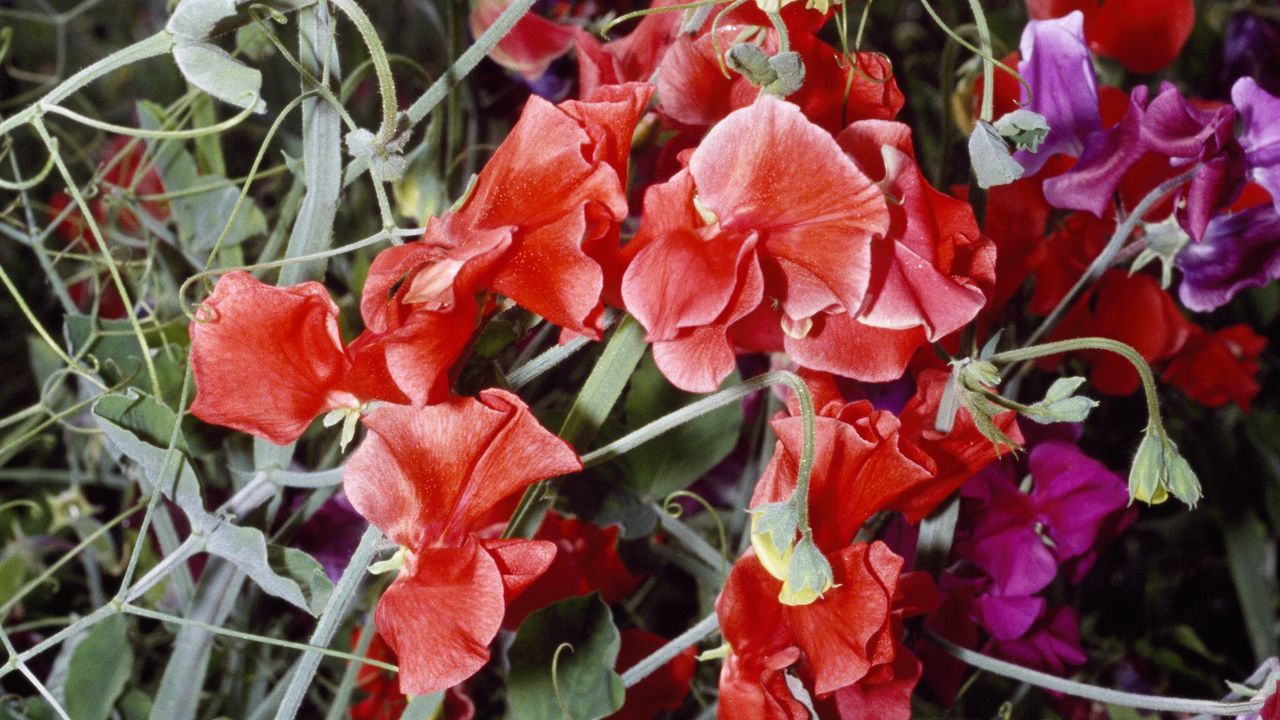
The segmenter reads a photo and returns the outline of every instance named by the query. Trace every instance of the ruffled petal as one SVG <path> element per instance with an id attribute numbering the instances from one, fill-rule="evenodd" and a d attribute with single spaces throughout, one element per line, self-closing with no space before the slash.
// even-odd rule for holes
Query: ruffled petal
<path id="1" fill-rule="evenodd" d="M 244 271 L 235 271 L 222 276 L 190 325 L 192 370 L 198 390 L 190 411 L 202 420 L 246 432 L 282 445 L 296 440 L 319 413 L 355 399 L 337 391 L 350 366 L 342 345 L 337 326 L 338 310 L 323 285 L 315 281 L 284 288 L 263 284 Z"/>
<path id="2" fill-rule="evenodd" d="M 408 695 L 425 695 L 445 689 L 468 678 L 480 669 L 489 659 L 488 645 L 497 634 L 504 609 L 504 588 L 501 574 L 495 560 L 473 539 L 458 548 L 426 548 L 408 562 L 398 578 L 382 595 L 375 612 L 375 621 L 379 632 L 398 656 L 400 663 L 399 679 L 401 692 Z"/>

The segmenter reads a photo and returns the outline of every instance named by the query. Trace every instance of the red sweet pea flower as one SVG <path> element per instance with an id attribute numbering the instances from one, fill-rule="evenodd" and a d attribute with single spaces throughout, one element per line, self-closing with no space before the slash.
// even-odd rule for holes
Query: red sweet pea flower
<path id="1" fill-rule="evenodd" d="M 533 539 L 554 543 L 558 551 L 550 567 L 518 598 L 508 606 L 503 624 L 507 629 L 516 629 L 531 612 L 561 600 L 599 591 L 603 600 L 610 605 L 621 600 L 635 591 L 642 578 L 631 573 L 617 553 L 616 546 L 620 530 L 617 526 L 602 528 L 580 519 L 564 517 L 550 510 Z"/>
<path id="2" fill-rule="evenodd" d="M 165 188 L 152 159 L 148 156 L 146 143 L 138 139 L 116 136 L 109 141 L 104 152 L 104 159 L 98 166 L 102 186 L 97 194 L 88 200 L 91 215 L 100 227 L 113 220 L 118 228 L 127 235 L 137 235 L 141 229 L 141 221 L 133 211 L 125 207 L 109 204 L 106 198 L 110 194 L 124 192 L 148 195 L 165 193 Z M 57 227 L 58 235 L 69 245 L 82 240 L 91 248 L 97 248 L 97 240 L 90 232 L 79 209 L 73 209 Z M 161 223 L 170 217 L 170 206 L 164 201 L 144 200 L 139 204 L 145 213 Z M 74 202 L 66 192 L 60 190 L 50 201 L 50 214 L 55 217 Z"/>
<path id="3" fill-rule="evenodd" d="M 624 37 L 603 43 L 593 34 L 582 31 L 576 35 L 576 49 L 579 66 L 579 89 L 582 97 L 590 97 L 599 87 L 630 82 L 648 82 L 662 57 L 677 36 L 684 14 L 677 10 L 649 14 L 643 17 L 631 32 Z M 650 9 L 680 4 L 682 0 L 654 0 Z"/>
<path id="4" fill-rule="evenodd" d="M 380 346 L 367 332 L 345 349 L 338 331 L 338 310 L 323 285 L 315 281 L 284 288 L 262 283 L 246 272 L 236 271 L 222 276 L 190 325 L 192 370 L 198 390 L 190 411 L 204 422 L 230 427 L 283 445 L 297 439 L 318 414 L 339 408 L 358 408 L 370 399 L 404 403 L 408 399 L 390 379 Z"/>
<path id="5" fill-rule="evenodd" d="M 603 88 L 591 102 L 570 101 L 557 105 L 532 97 L 518 122 L 480 174 L 462 207 L 430 221 L 422 240 L 383 251 L 372 263 L 360 306 L 367 326 L 383 337 L 391 373 L 416 403 L 432 402 L 447 396 L 446 372 L 458 359 L 486 306 L 485 293 L 501 293 L 553 323 L 577 333 L 599 339 L 606 279 L 602 265 L 616 266 L 618 224 L 628 215 L 624 189 L 631 134 L 652 89 L 635 84 Z"/>
<path id="6" fill-rule="evenodd" d="M 691 680 L 696 670 L 697 664 L 695 647 L 689 647 L 666 664 L 626 691 L 625 701 L 621 709 L 609 716 L 608 720 L 650 720 L 665 710 L 674 710 L 680 708 L 688 694 Z M 615 667 L 619 673 L 624 672 L 666 644 L 668 639 L 652 633 L 637 629 L 626 629 L 621 631 L 621 644 Z"/>
<path id="7" fill-rule="evenodd" d="M 716 605 L 722 632 L 732 651 L 721 672 L 719 717 L 808 718 L 808 714 L 788 690 L 783 671 L 800 661 L 797 671 L 821 702 L 835 693 L 834 701 L 851 711 L 888 720 L 910 717 L 909 691 L 919 674 L 918 665 L 901 644 L 901 615 L 932 604 L 931 583 L 899 582 L 903 561 L 880 542 L 855 544 L 827 555 L 837 584 L 814 603 L 800 606 L 781 605 L 777 597 L 781 582 L 770 574 L 751 551 L 734 565 Z"/>
<path id="8" fill-rule="evenodd" d="M 1259 370 L 1259 357 L 1267 343 L 1267 339 L 1257 334 L 1247 325 L 1239 324 L 1214 332 L 1195 328 L 1181 351 L 1170 361 L 1163 373 L 1164 381 L 1177 387 L 1194 400 L 1208 407 L 1219 407 L 1233 401 L 1245 412 L 1249 411 L 1252 399 L 1261 389 L 1255 378 Z"/>
<path id="9" fill-rule="evenodd" d="M 929 369 L 920 375 L 918 393 L 906 404 L 901 419 L 884 410 L 876 410 L 865 400 L 847 403 L 832 393 L 836 385 L 818 377 L 814 404 L 820 404 L 815 421 L 815 463 L 812 470 L 809 503 L 815 543 L 823 552 L 833 552 L 850 544 L 867 518 L 886 509 L 903 513 L 909 522 L 917 522 L 997 456 L 995 446 L 980 433 L 966 410 L 960 411 L 951 432 L 945 435 L 932 429 L 948 373 Z M 779 443 L 757 485 L 750 507 L 786 500 L 794 491 L 802 445 L 802 418 L 781 413 L 771 422 Z M 1004 412 L 994 418 L 997 426 L 1016 439 L 1020 439 L 1013 412 Z"/>
<path id="10" fill-rule="evenodd" d="M 750 105 L 761 90 L 746 77 L 732 70 L 726 77 L 716 57 L 716 49 L 725 52 L 744 37 L 753 38 L 769 56 L 779 52 L 776 30 L 756 25 L 723 23 L 715 37 L 708 31 L 697 37 L 681 35 L 662 58 L 656 81 L 660 102 L 658 111 L 683 125 L 701 127 L 713 125 L 734 110 Z M 850 122 L 862 119 L 891 119 L 902 109 L 904 98 L 898 87 L 888 60 L 881 55 L 867 52 L 856 54 L 857 68 L 835 48 L 822 41 L 813 33 L 798 27 L 791 33 L 791 49 L 799 54 L 805 68 L 804 86 L 787 97 L 813 122 L 834 134 Z"/>
<path id="11" fill-rule="evenodd" d="M 366 698 L 350 708 L 350 720 L 398 720 L 408 704 L 408 698 L 400 692 L 397 681 L 390 672 L 368 665 L 361 665 L 356 677 L 357 687 L 367 694 Z M 394 664 L 398 661 L 396 655 L 381 636 L 375 632 L 366 652 L 366 658 Z M 362 631 L 356 630 L 352 632 L 351 644 L 353 648 L 358 647 Z"/>
<path id="12" fill-rule="evenodd" d="M 1085 35 L 1094 53 L 1116 59 L 1129 70 L 1136 73 L 1152 73 L 1170 64 L 1177 56 L 1190 35 L 1195 22 L 1195 8 L 1192 0 L 1063 0 L 1026 0 L 1028 11 L 1032 18 L 1041 20 L 1060 17 L 1079 9 L 1084 15 Z"/>
<path id="13" fill-rule="evenodd" d="M 777 335 L 779 322 L 790 331 L 785 347 L 791 351 L 825 315 L 857 312 L 864 302 L 871 279 L 872 238 L 888 229 L 888 213 L 881 192 L 850 162 L 827 132 L 807 121 L 796 106 L 764 94 L 751 106 L 734 112 L 715 127 L 689 157 L 688 166 L 669 182 L 649 189 L 640 231 L 626 249 L 633 258 L 623 278 L 622 293 L 627 308 L 646 327 L 659 368 L 677 387 L 696 392 L 713 391 L 734 367 L 734 349 L 728 338 L 729 327 L 757 311 L 756 324 Z"/>
<path id="14" fill-rule="evenodd" d="M 571 25 L 554 22 L 533 12 L 526 12 L 509 32 L 489 53 L 489 58 L 502 66 L 517 72 L 529 80 L 535 80 L 545 72 L 551 63 L 573 47 L 576 28 Z M 493 24 L 501 13 L 511 4 L 511 0 L 472 0 L 469 21 L 472 36 L 478 37 Z"/>
<path id="15" fill-rule="evenodd" d="M 543 541 L 481 539 L 478 524 L 492 506 L 540 480 L 580 470 L 581 463 L 568 445 L 541 427 L 518 397 L 501 390 L 485 390 L 478 399 L 460 398 L 422 408 L 387 405 L 364 417 L 369 435 L 347 463 L 343 486 L 354 507 L 403 548 L 404 564 L 398 577 L 380 599 L 375 615 L 378 630 L 401 659 L 400 688 L 408 695 L 428 694 L 453 685 L 474 674 L 489 658 L 487 646 L 499 629 L 505 607 L 551 565 L 556 545 Z"/>

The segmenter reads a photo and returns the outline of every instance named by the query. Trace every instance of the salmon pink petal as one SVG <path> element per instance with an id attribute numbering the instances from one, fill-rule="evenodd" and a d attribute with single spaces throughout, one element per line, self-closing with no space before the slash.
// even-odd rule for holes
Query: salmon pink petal
<path id="1" fill-rule="evenodd" d="M 537 540 L 509 539 L 481 539 L 481 545 L 492 557 L 501 574 L 504 592 L 504 604 L 508 605 L 522 594 L 541 576 L 549 569 L 557 554 L 557 549 L 554 543 Z"/>
<path id="2" fill-rule="evenodd" d="M 502 576 L 495 561 L 475 540 L 455 548 L 426 548 L 408 561 L 397 579 L 382 595 L 375 612 L 375 621 L 379 633 L 398 656 L 400 663 L 399 679 L 401 692 L 408 695 L 424 695 L 439 691 L 465 680 L 479 670 L 489 659 L 488 645 L 498 632 L 504 608 L 504 588 Z"/>
<path id="3" fill-rule="evenodd" d="M 582 464 L 567 444 L 540 426 L 517 396 L 501 390 L 486 390 L 477 399 L 459 398 L 421 408 L 387 405 L 364 417 L 369 434 L 348 462 L 343 484 L 354 508 L 396 542 L 411 549 L 424 548 L 437 542 L 456 543 L 476 529 L 474 525 L 490 507 L 534 482 L 578 470 Z"/>
<path id="4" fill-rule="evenodd" d="M 500 65 L 517 72 L 529 80 L 535 80 L 544 73 L 552 62 L 573 47 L 576 29 L 572 26 L 555 23 L 532 12 L 526 12 L 515 25 L 489 53 L 489 57 Z M 469 23 L 472 36 L 478 37 L 493 24 L 501 13 L 511 4 L 511 0 L 477 0 L 472 2 Z"/>
<path id="5" fill-rule="evenodd" d="M 769 265 L 770 294 L 777 296 L 784 313 L 796 322 L 830 309 L 856 311 L 861 305 L 870 279 L 871 238 L 888 230 L 888 213 L 882 192 L 847 158 L 831 136 L 805 118 L 795 106 L 765 94 L 749 107 L 734 112 L 713 128 L 690 157 L 689 167 L 700 203 L 718 218 L 721 229 L 757 230 L 762 237 L 762 261 Z M 781 286 L 772 279 L 779 275 Z"/>
<path id="6" fill-rule="evenodd" d="M 190 325 L 192 369 L 198 392 L 190 410 L 203 421 L 240 430 L 282 445 L 296 440 L 318 414 L 348 402 L 356 404 L 338 389 L 350 366 L 337 329 L 338 310 L 323 285 L 315 281 L 284 288 L 263 284 L 248 273 L 237 270 L 222 276 Z"/>
<path id="7" fill-rule="evenodd" d="M 571 238 L 582 238 L 586 235 L 587 221 L 584 208 L 579 208 L 558 219 L 520 234 L 518 243 L 497 272 L 490 285 L 493 289 L 555 325 L 598 340 L 601 336 L 600 327 L 588 327 L 589 320 L 599 315 L 604 280 L 601 266 L 586 255 L 578 242 L 566 241 Z"/>
<path id="8" fill-rule="evenodd" d="M 787 622 L 795 634 L 796 645 L 800 647 L 813 671 L 815 693 L 823 695 L 859 682 L 873 666 L 893 661 L 892 643 L 882 646 L 879 636 L 888 635 L 892 597 L 903 562 L 882 543 L 852 545 L 829 557 L 836 585 L 813 604 L 784 608 Z"/>
<path id="9" fill-rule="evenodd" d="M 864 324 L 847 313 L 815 316 L 812 330 L 802 338 L 787 336 L 784 340 L 786 351 L 796 362 L 804 367 L 829 372 L 867 382 L 887 382 L 901 378 L 917 349 L 925 344 L 927 338 L 923 328 L 917 327 L 901 330 L 879 328 Z"/>

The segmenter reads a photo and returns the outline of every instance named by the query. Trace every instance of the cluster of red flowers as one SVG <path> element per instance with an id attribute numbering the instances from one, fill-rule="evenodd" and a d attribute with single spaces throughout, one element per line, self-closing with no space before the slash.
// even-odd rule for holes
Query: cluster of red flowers
<path id="1" fill-rule="evenodd" d="M 523 399 L 501 388 L 458 398 L 452 388 L 475 337 L 505 298 L 572 336 L 603 339 L 606 306 L 628 313 L 645 328 L 657 366 L 675 387 L 700 394 L 718 389 L 746 353 L 783 353 L 805 373 L 818 407 L 805 532 L 831 571 L 830 581 L 806 595 L 789 577 L 801 546 L 763 542 L 736 561 L 716 606 L 728 651 L 720 677 L 721 717 L 808 718 L 810 703 L 822 717 L 906 719 L 921 666 L 903 644 L 903 619 L 935 609 L 937 589 L 885 543 L 858 536 L 868 518 L 889 511 L 917 523 L 999 454 L 965 409 L 947 434 L 934 428 L 948 381 L 933 346 L 957 347 L 959 331 L 978 318 L 989 325 L 1031 272 L 1040 269 L 1030 309 L 1044 315 L 1061 300 L 1099 249 L 1079 238 L 1105 238 L 1116 221 L 1081 209 L 1045 240 L 1049 211 L 1045 183 L 1085 167 L 1050 163 L 1042 174 L 991 192 L 985 235 L 967 201 L 929 185 L 918 166 L 910 128 L 894 119 L 905 101 L 884 58 L 872 53 L 846 56 L 816 35 L 829 15 L 791 3 L 782 10 L 787 37 L 756 8 L 744 5 L 694 33 L 681 31 L 678 12 L 648 15 L 628 37 L 607 44 L 539 17 L 522 23 L 494 57 L 531 78 L 541 74 L 554 57 L 576 47 L 582 98 L 554 104 L 535 96 L 464 196 L 448 213 L 430 219 L 422 238 L 384 250 L 371 265 L 359 302 L 364 331 L 348 344 L 339 333 L 339 309 L 319 282 L 277 288 L 240 271 L 223 274 L 191 325 L 196 417 L 282 444 L 294 441 L 322 414 L 359 420 L 368 432 L 345 466 L 344 489 L 355 509 L 401 548 L 399 573 L 376 608 L 377 631 L 400 662 L 399 691 L 416 696 L 457 686 L 487 664 L 494 637 L 549 601 L 592 590 L 619 601 L 638 583 L 612 552 L 616 534 L 553 515 L 534 539 L 501 538 L 512 500 L 536 482 L 580 471 L 580 452 L 541 426 Z M 1249 403 L 1260 340 L 1245 328 L 1203 331 L 1185 320 L 1153 276 L 1111 271 L 1069 313 L 1057 336 L 1099 335 L 1124 340 L 1164 367 L 1165 377 L 1205 404 Z M 772 421 L 779 443 L 752 499 L 751 508 L 787 502 L 797 490 L 803 424 L 795 407 Z M 745 44 L 773 56 L 786 46 L 804 62 L 804 82 L 781 99 L 767 90 L 788 78 L 774 66 L 725 73 L 718 52 Z M 914 369 L 916 392 L 899 413 L 844 399 L 833 375 L 871 383 L 897 380 Z M 1090 355 L 1094 385 L 1103 392 L 1133 393 L 1137 375 Z M 1085 20 L 1091 44 L 1108 46 L 1110 3 Z M 472 27 L 485 28 L 505 4 L 481 1 Z M 1020 440 L 1013 412 L 992 418 L 1005 437 Z M 1061 15 L 1071 3 L 1032 3 L 1036 13 Z M 1139 197 L 1165 178 L 1132 180 Z M 661 641 L 635 635 L 630 645 L 651 649 Z M 798 679 L 812 696 L 804 703 L 787 679 Z M 693 660 L 686 654 L 680 672 L 687 687 Z M 638 226 L 627 221 L 642 190 Z M 1210 364 L 1235 374 L 1198 372 Z"/>

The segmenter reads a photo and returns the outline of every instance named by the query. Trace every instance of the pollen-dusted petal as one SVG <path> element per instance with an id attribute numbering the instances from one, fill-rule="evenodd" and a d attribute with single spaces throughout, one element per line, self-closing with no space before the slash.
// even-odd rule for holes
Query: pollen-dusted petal
<path id="1" fill-rule="evenodd" d="M 203 421 L 229 427 L 284 445 L 297 439 L 317 415 L 335 405 L 332 396 L 350 367 L 337 330 L 338 310 L 323 285 L 313 281 L 285 288 L 266 285 L 245 272 L 235 271 L 222 276 L 190 325 L 192 370 L 198 390 L 191 411 Z"/>

